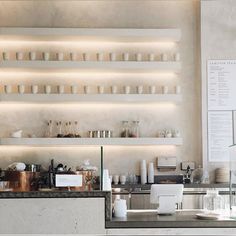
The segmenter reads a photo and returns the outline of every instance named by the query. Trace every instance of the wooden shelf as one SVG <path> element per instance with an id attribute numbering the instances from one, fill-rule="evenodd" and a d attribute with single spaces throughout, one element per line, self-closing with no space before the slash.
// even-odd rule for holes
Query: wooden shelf
<path id="1" fill-rule="evenodd" d="M 180 41 L 181 37 L 181 30 L 176 28 L 164 29 L 145 29 L 123 28 L 24 28 L 20 27 L 16 28 L 12 27 L 2 27 L 0 30 L 0 40 L 49 40 L 54 40 L 58 41 L 63 40 L 100 40 L 131 41 L 169 41 L 176 42 Z"/>
<path id="2" fill-rule="evenodd" d="M 79 71 L 83 70 L 90 71 L 115 71 L 119 70 L 126 71 L 145 71 L 152 72 L 159 71 L 174 72 L 178 73 L 181 69 L 181 62 L 168 62 L 154 61 L 156 62 L 150 61 L 140 61 L 142 62 L 136 61 L 1 61 L 0 66 L 1 70 L 8 69 L 37 69 L 41 70 L 43 69 L 70 70 L 74 70 Z"/>
<path id="3" fill-rule="evenodd" d="M 178 103 L 182 101 L 182 95 L 178 94 L 0 94 L 0 102 L 5 103 L 9 102 L 20 103 L 167 103 Z"/>
<path id="4" fill-rule="evenodd" d="M 16 145 L 39 146 L 58 146 L 56 145 L 65 146 L 106 146 L 145 146 L 168 145 L 178 145 L 176 146 L 182 145 L 182 138 L 0 138 L 0 145 Z"/>

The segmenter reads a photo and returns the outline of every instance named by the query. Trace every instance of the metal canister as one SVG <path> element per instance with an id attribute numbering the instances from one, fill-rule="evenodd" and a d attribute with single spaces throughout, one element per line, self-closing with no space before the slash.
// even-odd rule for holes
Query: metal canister
<path id="1" fill-rule="evenodd" d="M 111 138 L 112 136 L 112 131 L 110 130 L 106 130 L 105 133 L 105 137 L 107 138 Z"/>
<path id="2" fill-rule="evenodd" d="M 93 131 L 88 131 L 89 138 L 93 138 Z"/>
<path id="3" fill-rule="evenodd" d="M 99 130 L 95 131 L 94 132 L 93 137 L 96 138 L 100 138 L 101 137 L 100 132 Z"/>
<path id="4" fill-rule="evenodd" d="M 106 138 L 106 132 L 107 131 L 103 130 L 101 131 L 100 132 L 100 137 L 102 138 Z"/>

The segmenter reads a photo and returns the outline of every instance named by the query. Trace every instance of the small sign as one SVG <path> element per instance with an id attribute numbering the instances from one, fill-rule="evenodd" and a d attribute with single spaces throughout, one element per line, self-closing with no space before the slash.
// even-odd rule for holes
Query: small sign
<path id="1" fill-rule="evenodd" d="M 77 175 L 61 174 L 57 174 L 56 177 L 56 187 L 81 187 L 82 185 L 82 175 Z"/>

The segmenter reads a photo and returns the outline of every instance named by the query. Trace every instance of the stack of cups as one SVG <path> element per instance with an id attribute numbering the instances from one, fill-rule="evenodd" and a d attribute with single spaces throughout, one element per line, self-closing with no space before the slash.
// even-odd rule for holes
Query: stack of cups
<path id="1" fill-rule="evenodd" d="M 148 183 L 154 183 L 154 163 L 152 162 L 150 162 L 148 166 Z"/>
<path id="2" fill-rule="evenodd" d="M 109 173 L 108 169 L 104 169 L 103 172 L 103 190 L 106 191 L 111 191 L 111 182 L 109 177 Z"/>
<path id="3" fill-rule="evenodd" d="M 140 164 L 141 178 L 141 184 L 146 184 L 147 182 L 147 171 L 146 164 L 146 160 L 142 160 Z"/>

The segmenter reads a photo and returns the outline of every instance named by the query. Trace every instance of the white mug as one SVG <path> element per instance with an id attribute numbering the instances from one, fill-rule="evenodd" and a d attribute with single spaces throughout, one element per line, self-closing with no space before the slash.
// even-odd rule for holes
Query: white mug
<path id="1" fill-rule="evenodd" d="M 142 54 L 141 53 L 137 53 L 136 56 L 136 61 L 142 61 Z"/>
<path id="2" fill-rule="evenodd" d="M 176 61 L 180 61 L 180 53 L 175 53 L 174 56 L 174 60 Z"/>
<path id="3" fill-rule="evenodd" d="M 103 61 L 104 59 L 104 54 L 102 53 L 97 53 L 97 61 Z"/>
<path id="4" fill-rule="evenodd" d="M 12 86 L 10 85 L 5 85 L 4 87 L 5 93 L 11 93 L 12 91 Z"/>
<path id="5" fill-rule="evenodd" d="M 90 93 L 90 86 L 84 86 L 84 93 L 86 94 Z"/>
<path id="6" fill-rule="evenodd" d="M 99 94 L 103 94 L 105 89 L 104 90 L 104 86 L 99 86 L 97 87 L 98 91 Z"/>
<path id="7" fill-rule="evenodd" d="M 38 92 L 38 85 L 32 85 L 31 87 L 31 91 L 33 94 L 37 94 Z"/>
<path id="8" fill-rule="evenodd" d="M 10 53 L 8 52 L 3 52 L 2 55 L 3 60 L 10 60 Z"/>
<path id="9" fill-rule="evenodd" d="M 151 94 L 155 94 L 156 92 L 156 86 L 152 85 L 150 86 L 149 87 L 149 93 Z"/>
<path id="10" fill-rule="evenodd" d="M 124 90 L 125 94 L 129 94 L 131 90 L 130 86 L 124 86 Z"/>
<path id="11" fill-rule="evenodd" d="M 23 52 L 16 52 L 16 59 L 19 60 L 23 60 L 24 55 Z"/>
<path id="12" fill-rule="evenodd" d="M 63 61 L 64 59 L 64 53 L 60 52 L 56 54 L 57 56 L 57 60 L 59 61 Z"/>
<path id="13" fill-rule="evenodd" d="M 114 175 L 113 178 L 113 182 L 116 186 L 119 182 L 119 175 Z"/>
<path id="14" fill-rule="evenodd" d="M 77 57 L 77 54 L 73 52 L 71 52 L 70 55 L 70 60 L 72 61 L 76 61 Z"/>
<path id="15" fill-rule="evenodd" d="M 22 94 L 25 92 L 25 86 L 23 85 L 18 85 L 18 91 L 21 95 Z"/>
<path id="16" fill-rule="evenodd" d="M 65 86 L 63 85 L 58 85 L 57 88 L 58 88 L 58 92 L 59 94 L 63 94 L 65 90 Z"/>
<path id="17" fill-rule="evenodd" d="M 142 87 L 141 85 L 137 86 L 136 90 L 137 88 L 137 93 L 140 94 L 144 93 L 143 92 L 143 86 Z"/>
<path id="18" fill-rule="evenodd" d="M 112 87 L 111 85 L 111 92 L 112 94 L 116 94 L 118 89 L 117 90 L 117 86 L 113 85 Z"/>
<path id="19" fill-rule="evenodd" d="M 49 61 L 50 59 L 50 53 L 48 52 L 43 52 L 43 60 L 45 61 Z"/>
<path id="20" fill-rule="evenodd" d="M 45 85 L 45 92 L 46 94 L 50 94 L 51 92 L 51 85 Z"/>
<path id="21" fill-rule="evenodd" d="M 175 85 L 175 92 L 176 94 L 180 94 L 181 92 L 181 86 L 177 85 L 176 87 Z"/>
<path id="22" fill-rule="evenodd" d="M 154 61 L 155 60 L 155 56 L 154 53 L 150 53 L 148 56 L 149 61 Z"/>
<path id="23" fill-rule="evenodd" d="M 162 86 L 162 92 L 163 94 L 167 94 L 168 92 L 168 86 Z"/>
<path id="24" fill-rule="evenodd" d="M 83 53 L 83 60 L 85 61 L 89 61 L 90 59 L 90 54 L 86 53 Z"/>
<path id="25" fill-rule="evenodd" d="M 77 86 L 76 85 L 72 85 L 71 88 L 71 92 L 72 94 L 76 94 L 77 92 Z"/>
<path id="26" fill-rule="evenodd" d="M 127 53 L 123 53 L 123 60 L 125 61 L 129 61 L 129 53 L 125 52 Z"/>
<path id="27" fill-rule="evenodd" d="M 126 176 L 125 175 L 121 175 L 120 178 L 120 182 L 123 186 L 126 182 Z"/>
<path id="28" fill-rule="evenodd" d="M 116 53 L 113 52 L 109 54 L 110 58 L 110 61 L 116 61 Z"/>
<path id="29" fill-rule="evenodd" d="M 29 52 L 29 59 L 32 60 L 36 60 L 36 52 Z"/>
<path id="30" fill-rule="evenodd" d="M 167 61 L 168 59 L 168 57 L 166 53 L 163 53 L 161 56 L 161 60 L 163 61 Z"/>

